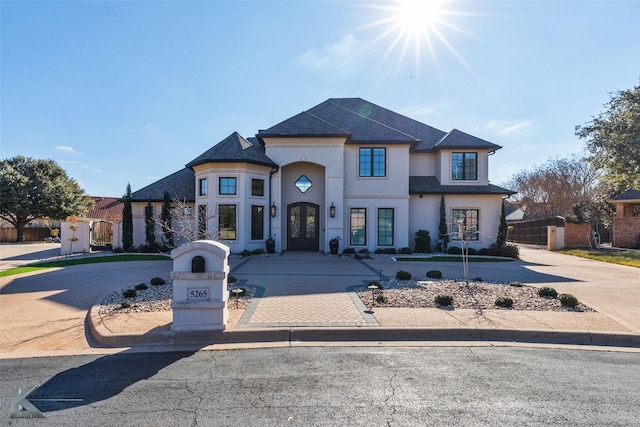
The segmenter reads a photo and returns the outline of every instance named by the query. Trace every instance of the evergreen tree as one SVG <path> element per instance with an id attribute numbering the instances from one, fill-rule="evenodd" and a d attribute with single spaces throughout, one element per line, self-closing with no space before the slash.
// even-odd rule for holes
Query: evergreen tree
<path id="1" fill-rule="evenodd" d="M 145 239 L 147 246 L 151 249 L 155 244 L 155 222 L 153 214 L 153 207 L 150 199 L 145 207 Z"/>
<path id="2" fill-rule="evenodd" d="M 123 220 L 122 231 L 123 235 L 122 237 L 123 249 L 126 251 L 130 251 L 133 247 L 133 224 L 132 211 L 131 200 L 132 196 L 130 184 L 127 184 L 126 192 L 123 198 L 124 205 L 123 210 Z"/>
<path id="3" fill-rule="evenodd" d="M 165 190 L 163 198 L 163 202 L 161 214 L 161 221 L 162 229 L 164 236 L 164 243 L 167 247 L 172 248 L 174 247 L 174 243 L 172 227 L 172 221 L 171 200 L 169 192 Z"/>
<path id="4" fill-rule="evenodd" d="M 504 199 L 502 202 L 500 222 L 499 225 L 497 239 L 496 244 L 498 248 L 503 248 L 507 245 L 508 231 L 508 224 L 506 220 L 505 207 Z"/>
<path id="5" fill-rule="evenodd" d="M 441 195 L 440 210 L 440 220 L 438 232 L 438 237 L 441 242 L 442 248 L 441 248 L 443 252 L 447 250 L 449 239 L 448 229 L 446 219 L 446 209 L 445 204 L 444 195 Z"/>

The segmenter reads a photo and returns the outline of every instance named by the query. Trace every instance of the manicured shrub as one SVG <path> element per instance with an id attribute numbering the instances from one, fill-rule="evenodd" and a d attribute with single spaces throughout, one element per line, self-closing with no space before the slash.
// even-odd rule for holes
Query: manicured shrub
<path id="1" fill-rule="evenodd" d="M 148 288 L 148 287 L 145 283 L 141 283 L 135 286 L 135 290 L 141 291 L 143 290 L 147 290 Z"/>
<path id="2" fill-rule="evenodd" d="M 376 296 L 376 301 L 378 304 L 382 304 L 386 303 L 387 299 L 385 295 L 381 292 Z"/>
<path id="3" fill-rule="evenodd" d="M 131 307 L 132 305 L 130 301 L 125 300 L 121 302 L 121 308 L 126 309 Z"/>
<path id="4" fill-rule="evenodd" d="M 265 253 L 265 250 L 261 248 L 258 248 L 251 251 L 251 255 L 261 255 Z"/>
<path id="5" fill-rule="evenodd" d="M 346 248 L 343 250 L 343 254 L 347 255 L 348 254 L 355 254 L 355 248 Z"/>
<path id="6" fill-rule="evenodd" d="M 481 282 L 484 280 L 480 277 L 476 277 L 472 280 L 475 282 Z"/>
<path id="7" fill-rule="evenodd" d="M 523 286 L 522 282 L 516 281 L 514 281 L 509 283 L 509 286 L 516 287 L 521 287 Z"/>
<path id="8" fill-rule="evenodd" d="M 416 253 L 428 253 L 432 252 L 431 245 L 431 239 L 429 231 L 421 229 L 415 233 L 414 244 L 414 249 Z"/>
<path id="9" fill-rule="evenodd" d="M 442 306 L 444 307 L 453 305 L 453 296 L 448 294 L 437 294 L 434 299 L 435 304 L 438 306 Z"/>
<path id="10" fill-rule="evenodd" d="M 426 273 L 426 277 L 429 278 L 438 279 L 442 278 L 442 272 L 438 270 L 431 270 Z"/>
<path id="11" fill-rule="evenodd" d="M 475 248 L 467 248 L 467 254 L 470 255 L 477 255 L 477 251 L 478 252 Z"/>
<path id="12" fill-rule="evenodd" d="M 150 280 L 150 284 L 154 286 L 161 286 L 166 284 L 166 281 L 163 279 L 159 277 L 155 277 Z"/>
<path id="13" fill-rule="evenodd" d="M 403 254 L 412 254 L 412 250 L 408 247 L 403 247 L 398 250 L 398 253 Z"/>
<path id="14" fill-rule="evenodd" d="M 123 296 L 126 298 L 135 298 L 137 295 L 137 291 L 134 289 L 128 289 L 123 292 Z"/>
<path id="15" fill-rule="evenodd" d="M 452 246 L 453 247 L 449 247 L 449 248 L 447 251 L 448 254 L 456 255 L 460 255 L 462 254 L 462 250 L 460 247 Z"/>
<path id="16" fill-rule="evenodd" d="M 519 248 L 515 245 L 506 245 L 504 248 L 504 252 L 503 256 L 515 259 L 519 259 Z"/>
<path id="17" fill-rule="evenodd" d="M 558 296 L 557 292 L 554 288 L 548 287 L 542 287 L 537 290 L 539 297 L 550 297 L 555 298 Z"/>
<path id="18" fill-rule="evenodd" d="M 561 294 L 557 297 L 563 307 L 575 308 L 579 303 L 577 298 L 574 296 L 570 294 Z"/>
<path id="19" fill-rule="evenodd" d="M 244 258 L 245 258 L 251 255 L 251 252 L 249 250 L 245 249 L 244 250 L 240 252 L 240 255 Z"/>
<path id="20" fill-rule="evenodd" d="M 477 254 L 480 255 L 485 256 L 490 255 L 490 252 L 488 248 L 482 248 L 478 250 Z"/>
<path id="21" fill-rule="evenodd" d="M 112 251 L 115 253 L 120 254 L 124 252 L 123 248 L 118 246 L 119 247 L 114 247 Z"/>
<path id="22" fill-rule="evenodd" d="M 411 280 L 412 276 L 410 272 L 400 270 L 396 273 L 395 278 L 398 280 L 402 280 L 404 281 Z"/>
<path id="23" fill-rule="evenodd" d="M 376 254 L 397 254 L 397 250 L 394 248 L 377 248 L 375 251 Z"/>
<path id="24" fill-rule="evenodd" d="M 513 306 L 513 299 L 507 296 L 499 296 L 501 297 L 497 297 L 495 301 L 495 305 L 501 307 L 509 308 Z"/>
<path id="25" fill-rule="evenodd" d="M 373 280 L 368 283 L 368 286 L 376 286 L 378 290 L 379 289 L 383 289 L 383 285 L 378 281 L 377 280 Z"/>
<path id="26" fill-rule="evenodd" d="M 230 283 L 235 283 L 237 282 L 237 278 L 235 276 L 231 275 L 229 275 L 227 280 L 229 284 Z"/>
<path id="27" fill-rule="evenodd" d="M 369 250 L 367 248 L 363 248 L 358 251 L 359 254 L 369 254 Z"/>

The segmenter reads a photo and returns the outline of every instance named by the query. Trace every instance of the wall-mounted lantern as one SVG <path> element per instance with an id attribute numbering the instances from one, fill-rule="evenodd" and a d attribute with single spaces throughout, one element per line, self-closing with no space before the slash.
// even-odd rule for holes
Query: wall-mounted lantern
<path id="1" fill-rule="evenodd" d="M 272 202 L 272 204 L 270 208 L 271 217 L 275 217 L 276 215 L 276 206 L 274 202 Z"/>
<path id="2" fill-rule="evenodd" d="M 333 218 L 335 217 L 336 213 L 336 206 L 335 208 L 333 201 L 332 203 L 329 209 L 330 209 L 330 217 Z"/>

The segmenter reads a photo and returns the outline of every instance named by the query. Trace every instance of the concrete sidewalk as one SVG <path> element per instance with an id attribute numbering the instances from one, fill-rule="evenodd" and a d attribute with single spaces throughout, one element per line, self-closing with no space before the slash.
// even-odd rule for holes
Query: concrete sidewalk
<path id="1" fill-rule="evenodd" d="M 139 344 L 185 344 L 194 345 L 260 343 L 299 344 L 313 342 L 343 342 L 374 343 L 384 341 L 404 342 L 465 341 L 486 342 L 490 341 L 588 345 L 604 345 L 640 348 L 640 283 L 637 269 L 592 261 L 536 249 L 522 248 L 522 262 L 472 264 L 472 274 L 491 280 L 509 281 L 518 280 L 534 286 L 553 286 L 560 292 L 571 292 L 582 302 L 599 310 L 595 313 L 501 310 L 484 310 L 479 315 L 475 310 L 422 308 L 375 308 L 371 314 L 355 294 L 344 289 L 402 269 L 423 277 L 426 269 L 440 269 L 448 277 L 455 277 L 459 266 L 446 263 L 395 262 L 390 260 L 361 262 L 350 259 L 306 253 L 288 253 L 281 256 L 252 258 L 233 266 L 233 274 L 249 285 L 256 284 L 265 288 L 265 294 L 255 299 L 245 314 L 233 310 L 225 332 L 185 334 L 171 332 L 172 312 L 125 314 L 100 316 L 95 306 L 89 317 L 90 330 L 98 341 L 108 346 L 129 346 Z"/>

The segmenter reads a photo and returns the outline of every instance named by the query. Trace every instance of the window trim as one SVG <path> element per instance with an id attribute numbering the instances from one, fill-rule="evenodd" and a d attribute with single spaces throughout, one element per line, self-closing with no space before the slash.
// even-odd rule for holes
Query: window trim
<path id="1" fill-rule="evenodd" d="M 258 197 L 264 197 L 264 187 L 265 179 L 253 178 L 251 180 L 251 196 Z M 255 188 L 255 184 L 259 182 L 260 184 L 260 194 L 258 194 L 253 190 L 257 189 Z"/>
<path id="2" fill-rule="evenodd" d="M 349 242 L 350 246 L 367 246 L 367 208 L 360 207 L 358 208 L 350 208 L 349 225 L 349 236 L 350 234 Z M 363 243 L 354 243 L 354 239 L 355 235 L 353 232 L 354 231 L 353 224 L 354 215 L 355 211 L 362 211 L 363 216 L 364 220 L 363 229 Z"/>
<path id="3" fill-rule="evenodd" d="M 250 223 L 251 233 L 250 240 L 255 241 L 264 240 L 264 234 L 265 226 L 264 228 L 265 216 L 265 206 L 261 205 L 251 205 L 251 225 Z M 260 237 L 254 237 L 258 234 L 253 235 L 256 229 L 255 225 L 258 225 L 259 223 L 261 235 Z M 257 218 L 254 216 L 255 208 L 259 208 L 262 209 L 258 211 L 258 217 L 259 215 L 258 221 L 253 221 Z"/>
<path id="4" fill-rule="evenodd" d="M 207 196 L 207 178 L 205 177 L 203 178 L 199 178 L 199 182 L 198 180 L 199 186 L 199 196 Z"/>
<path id="5" fill-rule="evenodd" d="M 377 242 L 378 246 L 393 247 L 395 243 L 395 208 L 378 208 L 377 217 L 378 222 L 377 225 Z M 380 219 L 381 219 L 380 215 L 382 211 L 391 211 L 391 231 L 390 229 L 391 243 L 389 244 L 385 244 L 381 243 L 381 231 L 387 231 L 380 228 Z"/>
<path id="6" fill-rule="evenodd" d="M 452 152 L 451 159 L 451 181 L 478 181 L 478 152 Z M 469 155 L 474 155 L 475 159 L 473 171 L 473 178 L 467 178 L 467 170 L 466 163 L 467 159 L 465 158 Z M 457 155 L 462 155 L 461 173 L 459 178 L 454 176 L 454 157 Z"/>
<path id="7" fill-rule="evenodd" d="M 225 176 L 223 177 L 219 177 L 218 182 L 218 194 L 222 196 L 232 196 L 237 195 L 237 181 L 238 183 L 237 177 Z M 232 193 L 223 192 L 223 188 L 222 181 L 224 180 L 233 180 L 234 184 L 234 192 Z M 227 188 L 226 184 L 224 187 Z"/>
<path id="8" fill-rule="evenodd" d="M 237 208 L 237 204 L 218 204 L 218 235 L 221 240 L 233 241 L 237 240 L 238 236 Z M 222 216 L 222 210 L 227 207 L 232 207 L 234 211 L 234 221 L 233 234 L 234 232 L 233 238 L 222 237 L 222 226 L 227 224 L 223 224 L 221 220 Z"/>
<path id="9" fill-rule="evenodd" d="M 387 177 L 387 147 L 359 147 L 358 152 L 358 177 L 363 178 L 383 178 Z M 376 150 L 382 150 L 383 156 L 383 175 L 376 175 L 376 169 L 375 154 Z M 369 153 L 369 158 L 367 162 L 366 167 L 365 174 L 363 174 L 363 165 L 362 156 L 366 149 Z"/>
<path id="10" fill-rule="evenodd" d="M 471 234 L 470 238 L 463 239 L 469 241 L 479 241 L 480 228 L 479 225 L 479 213 L 480 209 L 476 208 L 452 208 L 451 213 L 451 231 L 452 241 L 463 241 L 459 236 L 457 223 L 455 217 L 456 211 L 460 211 L 464 212 L 465 218 L 467 217 L 467 212 L 475 212 L 475 229 L 469 232 Z"/>

